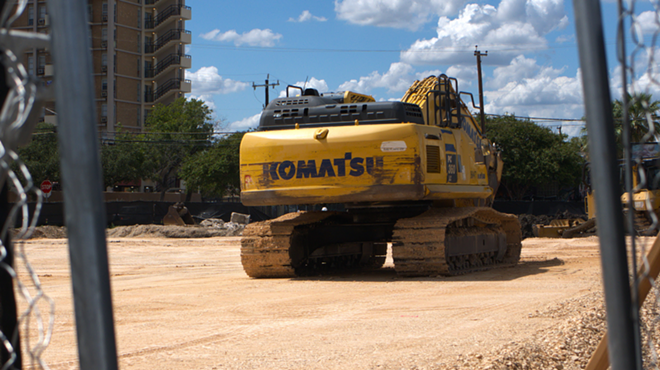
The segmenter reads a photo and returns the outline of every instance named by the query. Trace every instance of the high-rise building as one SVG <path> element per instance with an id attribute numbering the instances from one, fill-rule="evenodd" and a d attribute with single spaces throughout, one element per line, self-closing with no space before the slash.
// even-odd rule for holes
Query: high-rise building
<path id="1" fill-rule="evenodd" d="M 103 137 L 111 138 L 118 125 L 129 131 L 141 131 L 150 110 L 158 103 L 167 104 L 191 91 L 191 82 L 185 79 L 185 69 L 191 68 L 191 57 L 185 54 L 185 45 L 192 43 L 190 31 L 185 31 L 185 21 L 191 19 L 191 8 L 185 5 L 185 0 L 88 0 L 88 17 L 91 33 L 91 48 L 93 60 L 98 126 Z M 48 32 L 50 20 L 45 0 L 28 0 L 27 7 L 21 16 L 11 26 L 15 29 L 38 32 Z M 31 49 L 24 54 L 24 63 L 29 73 L 41 77 L 48 84 L 53 78 L 53 67 L 48 49 Z M 44 121 L 56 123 L 56 109 L 54 103 L 48 103 L 44 111 Z M 58 82 L 59 83 L 76 83 L 74 81 Z"/>

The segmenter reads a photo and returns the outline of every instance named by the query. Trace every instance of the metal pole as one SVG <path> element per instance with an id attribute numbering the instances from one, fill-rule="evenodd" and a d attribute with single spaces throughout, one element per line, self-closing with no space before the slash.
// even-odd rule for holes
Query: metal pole
<path id="1" fill-rule="evenodd" d="M 633 162 L 632 153 L 631 130 L 629 111 L 629 103 L 627 89 L 627 76 L 628 70 L 626 60 L 625 35 L 625 17 L 623 17 L 624 8 L 622 0 L 617 1 L 619 18 L 617 32 L 617 38 L 618 60 L 622 67 L 621 80 L 623 88 L 622 100 L 622 139 L 625 168 L 625 190 L 628 195 L 627 207 L 628 211 L 625 218 L 631 241 L 631 259 L 632 271 L 638 271 L 637 262 L 636 243 L 634 221 L 633 182 Z M 641 358 L 642 354 L 639 322 L 640 318 L 638 309 L 639 305 L 638 288 L 638 280 L 637 275 L 632 275 L 632 281 L 634 288 L 631 292 L 633 327 L 635 341 L 636 357 Z M 636 369 L 642 370 L 641 360 Z"/>
<path id="2" fill-rule="evenodd" d="M 8 362 L 13 362 L 12 366 L 7 368 L 11 370 L 18 369 L 22 369 L 22 355 L 20 343 L 19 325 L 17 317 L 17 309 L 13 278 L 6 269 L 0 266 L 0 330 L 8 339 L 13 347 L 11 354 L 4 345 L 0 344 L 0 367 L 4 367 Z M 8 217 L 12 205 L 8 202 L 9 187 L 8 183 L 1 185 L 0 196 L 0 227 L 10 221 Z M 0 261 L 12 268 L 14 267 L 14 250 L 11 241 L 10 232 L 1 240 L 6 250 L 6 255 L 4 259 Z M 6 91 L 5 85 L 0 86 L 5 89 L 5 93 L 2 100 L 6 97 Z M 12 354 L 17 357 L 12 360 Z"/>
<path id="3" fill-rule="evenodd" d="M 105 208 L 102 195 L 102 177 L 96 125 L 92 61 L 90 52 L 91 48 L 87 18 L 87 0 L 49 0 L 48 7 L 51 16 L 52 52 L 55 67 L 58 120 L 58 133 L 66 224 L 68 232 L 74 304 L 80 366 L 80 370 L 110 370 L 117 369 L 116 349 L 105 232 Z"/>
<path id="4" fill-rule="evenodd" d="M 263 107 L 265 109 L 269 102 L 269 95 L 268 88 L 271 87 L 275 88 L 274 87 L 279 85 L 279 80 L 275 83 L 269 83 L 269 75 L 268 73 L 265 82 L 266 83 L 262 85 L 258 85 L 253 82 L 253 88 L 255 91 L 257 87 L 265 87 L 265 103 Z M 287 91 L 287 97 L 288 95 L 288 89 Z"/>
<path id="5" fill-rule="evenodd" d="M 0 330 L 10 341 L 13 347 L 13 354 L 17 355 L 13 361 L 13 365 L 8 369 L 22 369 L 22 355 L 20 343 L 20 336 L 17 315 L 16 297 L 14 287 L 14 281 L 9 272 L 0 266 Z M 11 208 L 8 197 L 9 193 L 9 185 L 6 179 L 0 183 L 0 227 L 11 221 L 8 218 Z M 2 242 L 7 254 L 1 262 L 12 268 L 14 267 L 14 250 L 11 240 L 11 236 L 9 232 L 3 237 Z M 6 79 L 6 68 L 0 64 L 0 105 L 3 104 L 9 91 Z M 0 367 L 8 363 L 11 359 L 12 354 L 8 352 L 4 345 L 0 345 Z M 0 12 L 6 5 L 6 0 L 0 0 Z"/>
<path id="6" fill-rule="evenodd" d="M 482 74 L 481 63 L 481 56 L 487 56 L 487 51 L 483 54 L 478 50 L 476 50 L 477 46 L 475 46 L 475 50 L 474 54 L 477 58 L 478 77 L 479 91 L 480 116 L 481 128 L 481 132 L 483 133 L 485 129 L 485 115 L 484 111 L 483 92 Z"/>
<path id="7" fill-rule="evenodd" d="M 616 151 L 607 66 L 602 28 L 601 10 L 599 0 L 573 0 L 583 87 L 591 164 L 592 184 L 594 184 L 602 267 L 609 338 L 608 344 L 610 361 L 613 370 L 622 370 L 637 369 L 642 360 L 636 357 L 634 323 L 632 312 L 631 295 L 627 262 L 617 166 Z"/>
<path id="8" fill-rule="evenodd" d="M 268 92 L 269 84 L 269 75 L 268 75 L 265 81 L 265 106 L 267 106 L 269 102 L 269 90 Z"/>

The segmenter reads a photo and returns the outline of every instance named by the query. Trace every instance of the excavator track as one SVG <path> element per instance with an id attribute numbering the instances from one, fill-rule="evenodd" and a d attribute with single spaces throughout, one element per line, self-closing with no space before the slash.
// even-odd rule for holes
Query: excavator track
<path id="1" fill-rule="evenodd" d="M 634 216 L 634 227 L 637 233 L 642 236 L 654 236 L 658 234 L 657 228 L 652 228 L 653 223 L 649 214 L 648 211 L 635 211 Z"/>
<path id="2" fill-rule="evenodd" d="M 434 276 L 438 275 L 451 276 L 491 269 L 497 267 L 513 266 L 519 261 L 522 243 L 520 225 L 516 216 L 500 213 L 490 208 L 480 207 L 462 207 L 460 208 L 435 208 L 415 217 L 398 220 L 394 228 L 392 253 L 397 274 L 404 276 Z"/>
<path id="3" fill-rule="evenodd" d="M 261 222 L 251 223 L 244 229 L 241 241 L 241 259 L 243 267 L 248 276 L 256 278 L 280 278 L 295 277 L 296 273 L 289 253 L 292 243 L 292 236 L 295 226 L 319 222 L 328 217 L 332 216 L 336 212 L 297 212 L 284 215 L 275 219 Z"/>

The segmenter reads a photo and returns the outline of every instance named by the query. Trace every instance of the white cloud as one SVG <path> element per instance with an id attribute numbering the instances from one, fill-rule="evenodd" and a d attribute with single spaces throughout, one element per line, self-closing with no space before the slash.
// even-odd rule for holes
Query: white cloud
<path id="1" fill-rule="evenodd" d="M 635 57 L 633 66 L 634 76 L 632 80 L 628 74 L 628 85 L 627 92 L 631 94 L 647 93 L 652 95 L 653 100 L 660 100 L 660 70 L 658 67 L 658 62 L 660 59 L 660 49 L 655 49 L 652 60 L 650 56 L 648 48 L 635 53 Z M 621 74 L 622 68 L 620 64 L 617 64 L 611 73 L 610 84 L 612 99 L 620 99 L 623 91 L 622 85 Z"/>
<path id="2" fill-rule="evenodd" d="M 448 67 L 446 74 L 447 76 L 455 78 L 458 80 L 458 86 L 460 91 L 465 90 L 473 86 L 478 86 L 477 77 L 478 79 L 476 66 L 465 66 L 457 65 Z"/>
<path id="3" fill-rule="evenodd" d="M 324 79 L 319 80 L 313 77 L 307 81 L 299 81 L 294 84 L 294 86 L 298 86 L 302 88 L 312 88 L 318 90 L 319 93 L 323 93 L 328 91 L 328 87 L 327 83 Z M 290 89 L 289 92 L 290 96 L 294 96 L 300 94 L 300 91 L 296 89 Z M 282 90 L 279 94 L 279 97 L 286 97 L 286 90 Z"/>
<path id="4" fill-rule="evenodd" d="M 413 67 L 406 63 L 396 62 L 398 63 L 392 63 L 388 71 L 382 75 L 376 71 L 367 76 L 360 77 L 358 81 L 354 79 L 343 83 L 339 86 L 339 90 L 347 90 L 362 93 L 368 93 L 375 88 L 385 88 L 390 92 L 397 92 L 406 91 L 415 79 L 412 73 L 414 72 Z"/>
<path id="5" fill-rule="evenodd" d="M 574 137 L 578 137 L 583 135 L 582 129 L 586 126 L 585 125 L 584 123 L 581 124 L 577 122 L 573 121 L 569 121 L 567 122 L 558 122 L 561 126 L 562 134 L 566 134 L 569 138 Z"/>
<path id="6" fill-rule="evenodd" d="M 646 11 L 636 16 L 636 24 L 639 28 L 639 31 L 644 34 L 651 35 L 660 30 L 658 20 L 656 20 L 656 13 L 653 11 Z"/>
<path id="7" fill-rule="evenodd" d="M 560 76 L 564 70 L 538 66 L 534 60 L 518 57 L 508 66 L 497 68 L 494 72 L 495 79 L 488 84 L 489 88 L 495 88 L 495 90 L 486 89 L 484 94 L 488 102 L 485 107 L 486 113 L 501 114 L 507 113 L 522 116 L 560 118 L 577 118 L 582 116 L 584 111 L 583 104 L 581 78 L 579 69 L 575 77 Z"/>
<path id="8" fill-rule="evenodd" d="M 575 42 L 575 36 L 573 35 L 561 35 L 557 37 L 555 41 L 556 43 L 560 43 Z"/>
<path id="9" fill-rule="evenodd" d="M 414 31 L 438 15 L 452 15 L 456 13 L 465 2 L 465 0 L 452 1 L 444 0 L 335 0 L 335 8 L 338 18 L 359 25 L 367 25 L 384 27 L 403 28 Z"/>
<path id="10" fill-rule="evenodd" d="M 259 124 L 261 113 L 256 114 L 256 115 L 237 121 L 230 123 L 227 129 L 229 131 L 245 131 L 254 128 L 256 128 Z"/>
<path id="11" fill-rule="evenodd" d="M 512 60 L 509 65 L 496 68 L 493 72 L 493 79 L 487 82 L 487 88 L 493 88 L 498 89 L 503 87 L 511 81 L 519 81 L 526 78 L 533 78 L 539 71 L 541 67 L 536 64 L 536 60 L 519 55 Z M 550 71 L 546 71 L 547 74 Z"/>
<path id="12" fill-rule="evenodd" d="M 186 79 L 191 80 L 191 92 L 190 97 L 204 101 L 208 107 L 215 111 L 215 104 L 213 100 L 213 95 L 222 94 L 226 94 L 241 91 L 250 86 L 249 83 L 222 78 L 218 73 L 218 69 L 214 66 L 200 68 L 195 72 L 186 71 Z"/>
<path id="13" fill-rule="evenodd" d="M 313 20 L 321 22 L 324 22 L 328 20 L 324 17 L 321 17 L 312 15 L 308 10 L 304 10 L 298 17 L 299 18 L 289 18 L 288 22 L 299 22 L 297 23 L 305 22 Z"/>
<path id="14" fill-rule="evenodd" d="M 544 35 L 553 30 L 565 27 L 569 23 L 564 11 L 563 0 L 502 0 L 497 8 L 491 5 L 467 4 L 460 12 L 457 18 L 453 19 L 443 16 L 438 19 L 437 36 L 430 39 L 417 40 L 409 49 L 401 53 L 401 60 L 411 64 L 474 64 L 473 47 L 478 44 L 480 50 L 496 49 L 498 53 L 491 53 L 487 58 L 488 64 L 506 64 L 519 52 L 512 49 L 522 50 L 544 48 L 548 45 Z"/>
<path id="15" fill-rule="evenodd" d="M 250 84 L 246 82 L 236 81 L 224 78 L 218 74 L 218 70 L 214 65 L 209 67 L 202 67 L 195 72 L 186 71 L 186 79 L 190 79 L 192 83 L 192 94 L 201 96 L 205 95 L 226 94 L 241 91 L 248 87 Z"/>
<path id="16" fill-rule="evenodd" d="M 272 47 L 278 41 L 282 38 L 282 35 L 275 33 L 269 29 L 256 29 L 240 34 L 233 30 L 227 31 L 222 34 L 220 30 L 216 29 L 207 33 L 199 35 L 204 39 L 212 41 L 227 42 L 232 42 L 237 46 L 245 44 L 252 46 Z"/>

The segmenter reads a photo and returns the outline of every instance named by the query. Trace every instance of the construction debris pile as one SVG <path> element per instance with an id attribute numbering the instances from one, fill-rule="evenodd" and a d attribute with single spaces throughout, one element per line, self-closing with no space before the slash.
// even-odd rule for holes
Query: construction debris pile
<path id="1" fill-rule="evenodd" d="M 523 239 L 530 237 L 535 237 L 534 228 L 535 225 L 550 225 L 552 221 L 567 220 L 581 220 L 586 221 L 587 219 L 585 215 L 579 214 L 573 214 L 567 211 L 562 212 L 558 212 L 553 216 L 543 215 L 537 216 L 529 214 L 522 214 L 518 216 L 521 227 L 522 235 Z"/>
<path id="2" fill-rule="evenodd" d="M 157 225 L 153 224 L 145 225 L 120 226 L 107 229 L 106 234 L 108 238 L 139 237 L 160 238 L 199 238 L 225 236 L 238 236 L 242 235 L 243 230 L 249 222 L 249 215 L 236 213 L 232 213 L 230 222 L 226 222 L 221 219 L 211 218 L 202 221 L 197 225 Z M 39 226 L 34 229 L 30 239 L 46 238 L 51 239 L 66 238 L 67 234 L 66 227 L 48 226 Z M 17 239 L 18 229 L 15 229 L 13 237 Z"/>

